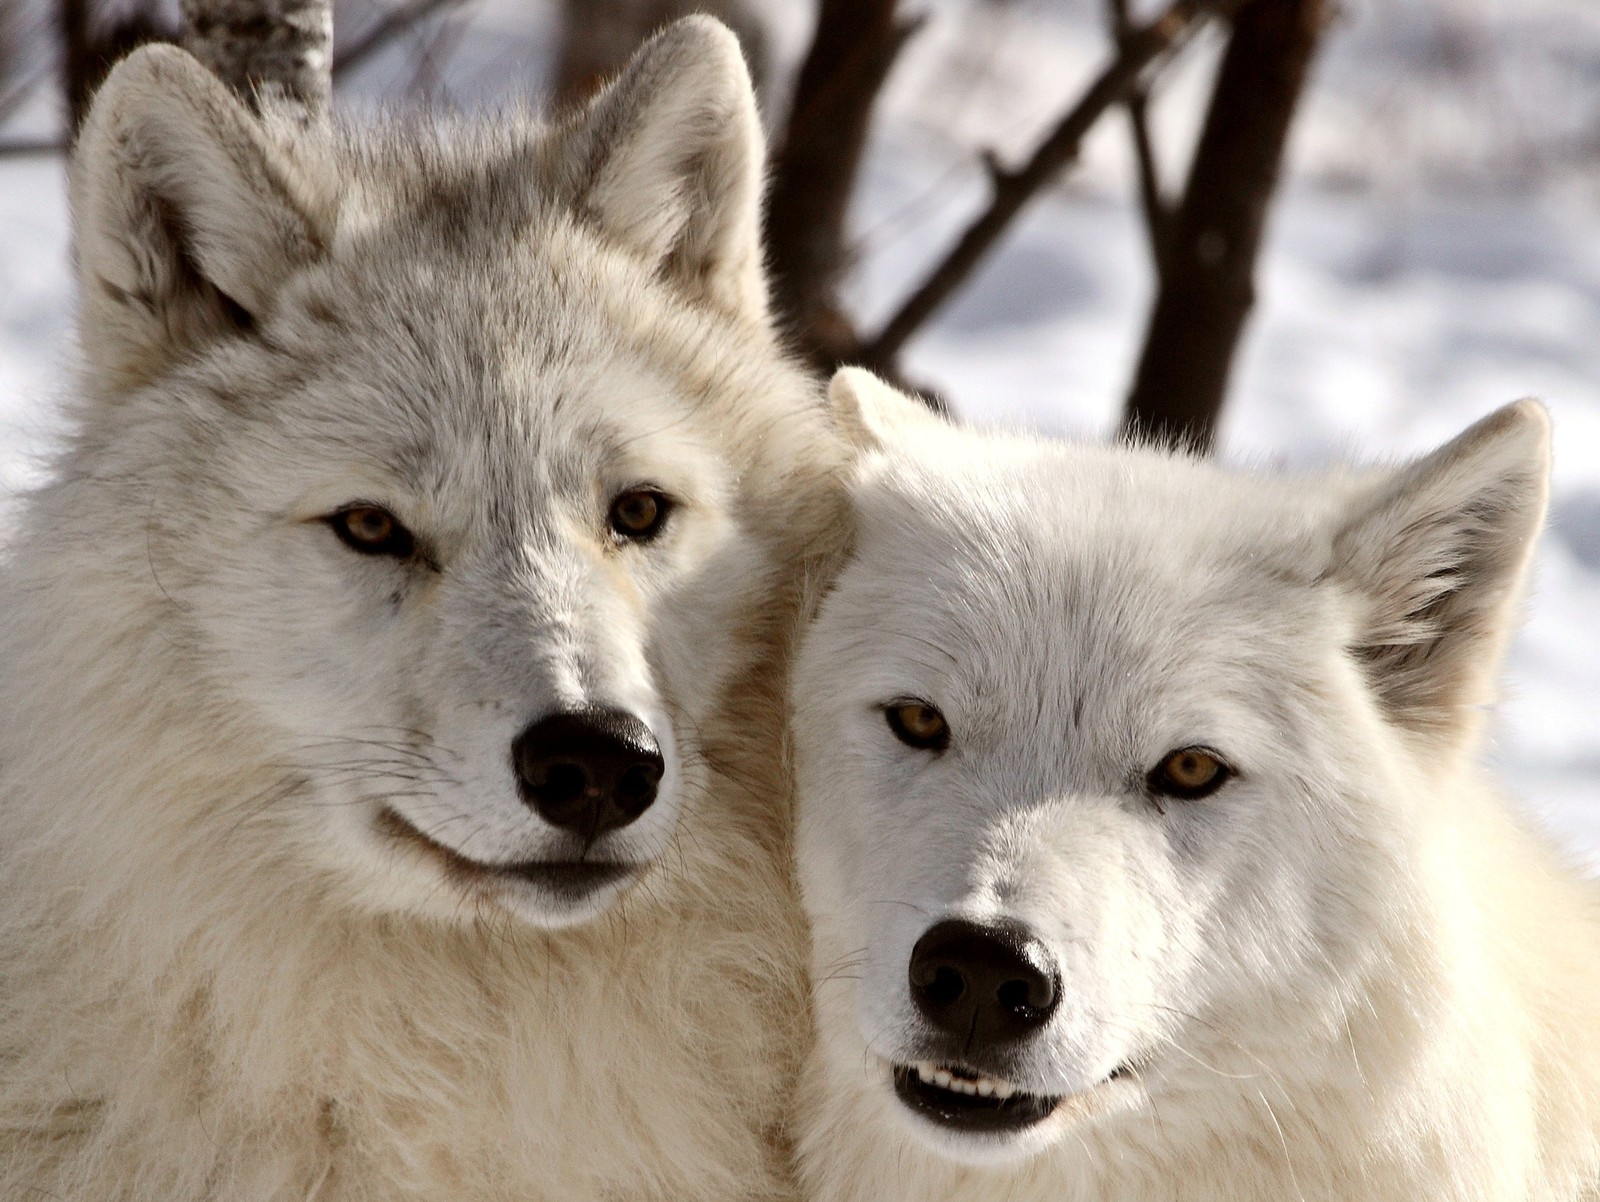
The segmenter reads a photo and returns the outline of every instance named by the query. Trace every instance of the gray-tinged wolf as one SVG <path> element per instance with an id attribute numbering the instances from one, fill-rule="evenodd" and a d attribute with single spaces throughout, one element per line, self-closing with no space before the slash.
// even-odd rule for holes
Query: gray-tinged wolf
<path id="1" fill-rule="evenodd" d="M 694 18 L 668 28 L 580 115 L 549 126 L 527 119 L 302 131 L 280 115 L 258 118 L 183 51 L 147 47 L 117 66 L 93 106 L 72 169 L 84 368 L 73 432 L 50 482 L 30 499 L 0 580 L 0 1196 L 102 1202 L 299 1202 L 773 1198 L 789 1193 L 782 1135 L 804 1006 L 804 930 L 789 885 L 780 699 L 798 572 L 827 545 L 842 454 L 816 388 L 786 363 L 768 322 L 758 240 L 761 134 L 737 43 L 715 22 Z"/>
<path id="2" fill-rule="evenodd" d="M 813 922 L 820 1035 L 804 1088 L 801 1142 L 810 1197 L 836 1201 L 1514 1202 L 1594 1199 L 1600 1179 L 1600 896 L 1506 808 L 1479 763 L 1481 728 L 1547 499 L 1548 421 L 1537 403 L 1510 405 L 1416 463 L 1313 480 L 1249 473 L 1151 450 L 1089 447 L 951 429 L 862 372 L 844 372 L 832 388 L 843 419 L 867 448 L 854 484 L 858 545 L 801 647 L 794 680 L 801 884 Z"/>

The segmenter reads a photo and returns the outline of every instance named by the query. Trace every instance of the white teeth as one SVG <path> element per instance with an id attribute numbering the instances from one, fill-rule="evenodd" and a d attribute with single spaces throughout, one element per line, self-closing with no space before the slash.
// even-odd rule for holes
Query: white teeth
<path id="1" fill-rule="evenodd" d="M 1003 1100 L 1011 1098 L 1021 1091 L 1010 1082 L 984 1076 L 969 1077 L 963 1074 L 957 1074 L 932 1062 L 922 1061 L 910 1066 L 922 1082 L 965 1095 Z"/>

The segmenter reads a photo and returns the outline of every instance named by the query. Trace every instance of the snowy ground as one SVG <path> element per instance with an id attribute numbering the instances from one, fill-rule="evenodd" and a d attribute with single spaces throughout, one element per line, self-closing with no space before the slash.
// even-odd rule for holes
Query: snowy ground
<path id="1" fill-rule="evenodd" d="M 1306 463 L 1351 453 L 1391 456 L 1427 449 L 1498 404 L 1526 394 L 1543 397 L 1556 418 L 1554 506 L 1524 633 L 1515 646 L 1493 751 L 1512 790 L 1593 865 L 1600 867 L 1600 321 L 1600 12 L 1586 0 L 1350 0 L 1332 38 L 1298 135 L 1291 179 L 1272 226 L 1260 296 L 1224 428 L 1223 454 L 1239 460 Z M 1071 182 L 1036 205 L 970 289 L 910 348 L 909 373 L 940 386 L 966 418 L 1083 432 L 1108 430 L 1129 377 L 1151 284 L 1118 127 L 1097 132 Z M 1104 53 L 1093 5 L 946 0 L 914 44 L 891 89 L 859 202 L 861 265 L 849 292 L 870 329 L 982 197 L 973 148 L 1021 152 Z M 70 351 L 66 215 L 58 162 L 0 161 L 0 495 L 28 482 L 52 433 Z M 536 80 L 545 26 L 516 25 L 509 0 L 500 0 L 463 34 L 445 85 L 463 105 L 503 96 L 507 62 Z M 1170 148 L 1193 123 L 1207 59 L 1202 45 L 1163 95 L 1159 131 Z M 779 41 L 791 57 L 806 35 L 790 5 Z M 398 61 L 355 82 L 358 95 L 378 96 Z"/>

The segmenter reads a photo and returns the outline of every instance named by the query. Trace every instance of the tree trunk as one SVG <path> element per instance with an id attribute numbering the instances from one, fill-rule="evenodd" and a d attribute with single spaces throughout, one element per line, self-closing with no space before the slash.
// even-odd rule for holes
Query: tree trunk
<path id="1" fill-rule="evenodd" d="M 1220 68 L 1182 202 L 1168 224 L 1158 275 L 1158 291 L 1123 421 L 1123 432 L 1204 452 L 1212 446 L 1237 345 L 1254 299 L 1254 270 L 1268 208 L 1277 183 L 1289 128 L 1325 18 L 1324 0 L 1252 0 L 1238 11 Z"/>
<path id="2" fill-rule="evenodd" d="M 183 45 L 256 108 L 263 101 L 293 105 L 311 122 L 327 116 L 331 93 L 332 0 L 182 0 Z"/>
<path id="3" fill-rule="evenodd" d="M 836 290 L 846 266 L 848 211 L 869 129 L 873 106 L 899 51 L 916 24 L 896 20 L 896 0 L 821 0 L 813 43 L 799 73 L 783 143 L 775 158 L 773 183 L 767 203 L 766 235 L 777 309 L 802 353 L 824 372 L 854 357 L 860 347 L 852 323 L 839 309 Z"/>

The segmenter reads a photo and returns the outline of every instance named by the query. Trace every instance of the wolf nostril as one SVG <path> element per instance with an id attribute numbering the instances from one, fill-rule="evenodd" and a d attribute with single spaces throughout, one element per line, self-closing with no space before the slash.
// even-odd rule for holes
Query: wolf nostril
<path id="1" fill-rule="evenodd" d="M 1047 1010 L 1054 1005 L 1055 997 L 1054 978 L 1029 974 L 1025 979 L 1007 981 L 1000 985 L 996 992 L 1001 1005 L 1014 1011 L 1027 1009 Z"/>
<path id="2" fill-rule="evenodd" d="M 526 728 L 512 743 L 512 761 L 523 799 L 548 822 L 581 835 L 587 842 L 634 821 L 654 803 L 665 765 L 656 738 L 641 719 L 621 711 L 594 709 L 553 714 Z"/>
<path id="3" fill-rule="evenodd" d="M 547 799 L 554 802 L 565 802 L 574 800 L 581 796 L 588 786 L 588 776 L 578 764 L 559 763 L 550 766 L 542 775 L 542 780 L 527 782 Z"/>
<path id="4" fill-rule="evenodd" d="M 908 975 L 913 1002 L 930 1024 L 944 1033 L 963 1039 L 972 1050 L 1025 1038 L 1041 1029 L 1049 1020 L 1059 1000 L 1059 978 L 1052 958 L 1043 943 L 1018 923 L 987 926 L 963 920 L 945 920 L 926 931 L 913 949 Z"/>
<path id="5" fill-rule="evenodd" d="M 618 803 L 625 807 L 638 807 L 639 812 L 650 805 L 654 798 L 661 773 L 660 769 L 652 765 L 641 764 L 628 768 L 618 780 L 616 792 Z"/>
<path id="6" fill-rule="evenodd" d="M 966 982 L 962 975 L 954 969 L 946 966 L 940 966 L 935 971 L 932 977 L 923 988 L 924 996 L 930 1001 L 941 1004 L 958 1000 L 966 989 Z"/>

